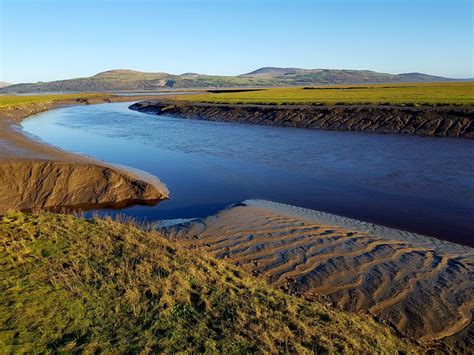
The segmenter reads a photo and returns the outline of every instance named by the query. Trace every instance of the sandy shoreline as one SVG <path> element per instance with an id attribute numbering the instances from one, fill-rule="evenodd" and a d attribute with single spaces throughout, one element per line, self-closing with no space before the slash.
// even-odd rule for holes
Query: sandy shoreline
<path id="1" fill-rule="evenodd" d="M 167 198 L 169 193 L 165 185 L 157 178 L 138 170 L 115 166 L 79 155 L 70 153 L 36 140 L 25 133 L 19 124 L 23 119 L 44 111 L 67 105 L 94 104 L 119 101 L 130 101 L 144 99 L 138 96 L 131 97 L 116 96 L 116 97 L 70 100 L 66 100 L 58 102 L 36 103 L 0 110 L 0 213 L 4 213 L 8 210 L 32 210 L 44 208 L 57 208 L 61 206 L 82 206 L 107 205 L 112 206 L 140 203 L 151 204 Z"/>
<path id="2" fill-rule="evenodd" d="M 241 202 L 245 205 L 264 209 L 274 212 L 306 219 L 314 222 L 329 226 L 335 225 L 343 228 L 374 235 L 381 238 L 389 240 L 401 240 L 405 242 L 413 243 L 447 253 L 455 255 L 474 255 L 474 249 L 470 247 L 436 238 L 405 231 L 398 229 L 383 226 L 354 219 L 328 213 L 270 201 L 262 200 L 248 200 Z"/>
<path id="3" fill-rule="evenodd" d="M 472 332 L 474 328 L 471 311 L 474 306 L 473 280 L 474 276 L 474 249 L 449 242 L 317 211 L 261 200 L 248 200 L 224 210 L 213 216 L 159 228 L 164 234 L 191 249 L 198 249 L 217 257 L 226 259 L 245 268 L 253 274 L 260 275 L 282 290 L 308 298 L 321 300 L 347 311 L 368 313 L 391 325 L 401 333 L 420 342 L 425 346 L 439 346 L 460 351 L 472 346 Z"/>

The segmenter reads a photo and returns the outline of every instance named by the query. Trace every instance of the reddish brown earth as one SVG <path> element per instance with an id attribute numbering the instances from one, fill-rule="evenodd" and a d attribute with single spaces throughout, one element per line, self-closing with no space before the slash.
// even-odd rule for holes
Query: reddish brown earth
<path id="1" fill-rule="evenodd" d="M 332 130 L 411 134 L 426 136 L 441 136 L 474 138 L 474 107 L 408 107 L 367 105 L 351 106 L 265 105 L 210 104 L 159 100 L 161 101 L 145 101 L 134 104 L 130 108 L 138 111 L 160 115 L 171 115 L 185 119 L 195 119 L 276 126 Z"/>
<path id="2" fill-rule="evenodd" d="M 91 208 L 95 206 L 106 205 L 111 206 L 137 203 L 152 204 L 168 197 L 168 190 L 158 179 L 116 167 L 84 157 L 68 153 L 31 139 L 23 133 L 18 123 L 25 117 L 62 105 L 85 104 L 118 101 L 131 101 L 137 97 L 112 97 L 103 99 L 86 99 L 68 100 L 60 102 L 38 103 L 3 109 L 0 113 L 0 213 L 4 213 L 8 210 L 34 210 L 44 208 L 71 207 Z"/>

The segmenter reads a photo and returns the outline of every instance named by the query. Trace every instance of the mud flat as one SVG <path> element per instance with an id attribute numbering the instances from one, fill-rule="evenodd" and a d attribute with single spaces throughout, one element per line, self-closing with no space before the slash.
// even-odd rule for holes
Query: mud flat
<path id="1" fill-rule="evenodd" d="M 185 119 L 195 119 L 276 126 L 347 131 L 412 134 L 424 136 L 434 136 L 474 138 L 474 107 L 410 107 L 363 105 L 351 106 L 272 105 L 220 104 L 180 102 L 161 100 L 140 102 L 130 106 L 130 109 L 152 114 L 163 115 L 171 115 Z"/>
<path id="2" fill-rule="evenodd" d="M 474 249 L 448 242 L 316 211 L 260 200 L 249 200 L 224 210 L 215 216 L 160 228 L 169 238 L 176 239 L 191 249 L 199 249 L 242 266 L 255 274 L 263 276 L 273 284 L 289 293 L 297 294 L 310 299 L 322 300 L 347 311 L 369 313 L 391 325 L 403 335 L 410 337 L 427 347 L 431 346 L 468 353 L 474 348 L 474 329 L 472 312 L 474 305 Z"/>
<path id="3" fill-rule="evenodd" d="M 113 166 L 84 157 L 68 153 L 34 140 L 24 134 L 19 125 L 20 120 L 37 113 L 63 105 L 84 104 L 118 101 L 130 101 L 136 98 L 120 97 L 113 97 L 104 99 L 80 99 L 51 102 L 42 102 L 3 108 L 0 109 L 0 213 L 4 213 L 8 210 L 35 210 L 44 208 L 53 209 L 66 208 L 120 207 L 130 204 L 154 204 L 168 197 L 168 189 L 159 180 L 139 172 Z"/>

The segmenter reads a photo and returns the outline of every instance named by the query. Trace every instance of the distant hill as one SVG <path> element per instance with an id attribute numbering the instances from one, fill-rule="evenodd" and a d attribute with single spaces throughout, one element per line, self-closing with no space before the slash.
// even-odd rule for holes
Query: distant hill
<path id="1" fill-rule="evenodd" d="M 395 74 L 383 73 L 366 70 L 325 69 L 280 68 L 278 67 L 264 67 L 242 75 L 238 77 L 251 78 L 266 78 L 281 82 L 287 82 L 296 85 L 300 84 L 304 85 L 325 84 L 348 84 L 371 83 L 386 83 L 409 82 L 429 82 L 452 81 L 453 79 L 419 73 L 411 73 Z"/>
<path id="2" fill-rule="evenodd" d="M 252 72 L 240 75 L 240 77 L 245 77 L 268 76 L 273 76 L 271 77 L 286 75 L 297 75 L 295 74 L 303 75 L 308 73 L 312 71 L 312 70 L 297 68 L 291 68 L 269 67 L 262 67 Z"/>
<path id="3" fill-rule="evenodd" d="M 0 88 L 1 88 L 12 85 L 12 84 L 5 82 L 1 82 L 0 80 Z"/>
<path id="4" fill-rule="evenodd" d="M 118 91 L 154 91 L 166 89 L 228 87 L 290 86 L 301 86 L 331 84 L 352 84 L 385 83 L 458 81 L 453 79 L 419 73 L 390 74 L 364 70 L 322 69 L 283 68 L 273 67 L 264 67 L 251 72 L 235 76 L 218 76 L 193 73 L 186 73 L 177 75 L 160 72 L 152 73 L 121 69 L 107 71 L 88 77 L 46 82 L 16 84 L 0 88 L 0 93 L 65 92 Z"/>

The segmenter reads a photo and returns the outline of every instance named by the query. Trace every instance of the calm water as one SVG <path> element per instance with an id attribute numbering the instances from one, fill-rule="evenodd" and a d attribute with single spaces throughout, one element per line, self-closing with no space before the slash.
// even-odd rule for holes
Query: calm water
<path id="1" fill-rule="evenodd" d="M 63 108 L 40 114 L 24 122 L 24 129 L 49 143 L 70 151 L 82 153 L 112 163 L 130 166 L 156 175 L 167 185 L 172 198 L 153 207 L 137 206 L 119 211 L 138 218 L 159 219 L 198 217 L 209 215 L 230 204 L 250 198 L 261 198 L 333 213 L 433 236 L 474 246 L 474 140 L 320 131 L 186 120 L 142 114 L 128 109 L 129 103 L 106 104 Z"/>

